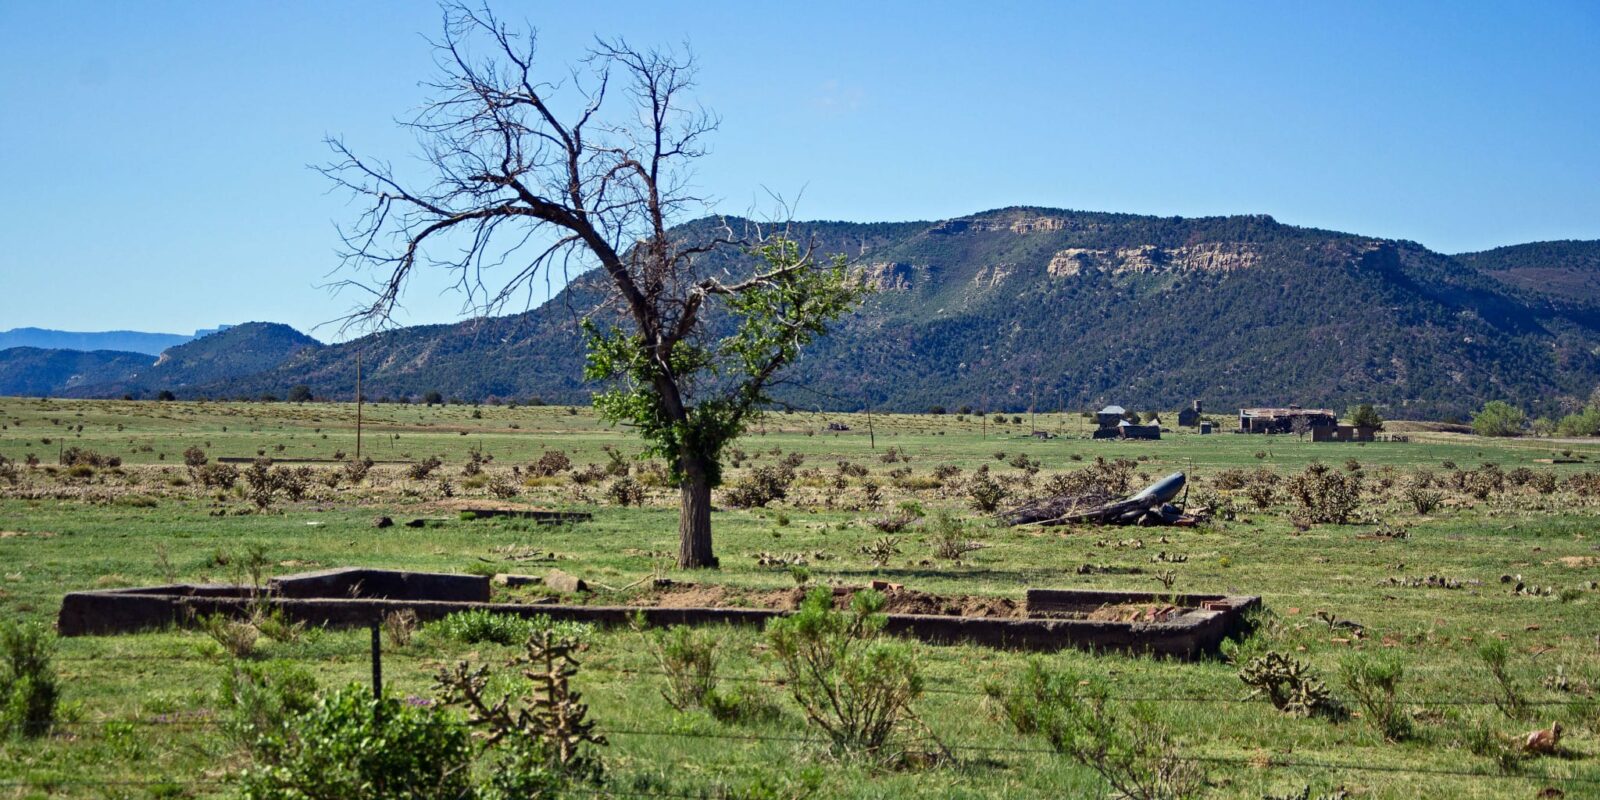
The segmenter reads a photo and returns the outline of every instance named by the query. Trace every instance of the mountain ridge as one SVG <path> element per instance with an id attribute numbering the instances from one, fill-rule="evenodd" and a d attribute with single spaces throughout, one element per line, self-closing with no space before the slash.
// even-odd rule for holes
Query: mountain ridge
<path id="1" fill-rule="evenodd" d="M 1116 403 L 1138 407 L 1175 407 L 1199 398 L 1214 406 L 1299 402 L 1335 406 L 1374 401 L 1396 416 L 1459 416 L 1489 399 L 1508 399 L 1534 409 L 1555 405 L 1560 396 L 1586 395 L 1600 374 L 1600 299 L 1586 296 L 1580 276 L 1562 286 L 1515 280 L 1517 270 L 1554 269 L 1578 277 L 1600 262 L 1600 242 L 1534 243 L 1451 257 L 1413 242 L 1287 225 L 1263 214 L 1188 218 L 1015 206 L 933 222 L 805 222 L 790 227 L 824 253 L 844 252 L 881 291 L 803 356 L 774 394 L 785 402 L 801 406 L 919 411 L 935 405 L 1012 411 Z M 355 352 L 362 352 L 367 397 L 419 397 L 430 390 L 467 400 L 539 398 L 548 402 L 579 403 L 595 388 L 581 382 L 582 346 L 571 323 L 603 295 L 602 275 L 587 271 L 542 306 L 518 314 L 379 332 L 345 343 L 272 349 L 262 368 L 203 378 L 176 368 L 165 374 L 179 396 L 258 397 L 306 384 L 318 397 L 352 397 Z M 704 273 L 749 270 L 749 258 L 725 250 L 699 263 Z M 64 391 L 77 396 L 118 396 L 113 387 L 80 382 Z M 707 235 L 716 221 L 705 218 L 676 228 L 685 239 Z"/>

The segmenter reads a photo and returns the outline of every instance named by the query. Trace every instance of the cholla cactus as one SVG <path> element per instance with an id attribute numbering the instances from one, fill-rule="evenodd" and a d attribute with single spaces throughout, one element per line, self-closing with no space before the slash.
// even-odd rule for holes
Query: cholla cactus
<path id="1" fill-rule="evenodd" d="M 514 698 L 507 694 L 494 701 L 487 694 L 491 675 L 487 666 L 473 667 L 464 661 L 440 671 L 435 685 L 445 703 L 466 706 L 470 724 L 483 730 L 482 736 L 490 745 L 508 739 L 525 751 L 535 751 L 549 771 L 572 779 L 591 780 L 599 777 L 602 765 L 589 746 L 606 746 L 607 740 L 595 731 L 595 723 L 587 719 L 588 708 L 569 681 L 580 670 L 576 655 L 583 647 L 580 640 L 544 629 L 531 635 L 525 643 L 525 653 L 511 659 L 507 666 L 519 670 L 533 686 L 529 694 Z"/>
<path id="2" fill-rule="evenodd" d="M 1314 675 L 1306 664 L 1277 652 L 1269 652 L 1245 663 L 1239 670 L 1240 681 L 1253 688 L 1252 696 L 1265 695 L 1278 710 L 1298 717 L 1309 717 L 1314 715 L 1335 713 L 1339 707 L 1324 683 Z"/>

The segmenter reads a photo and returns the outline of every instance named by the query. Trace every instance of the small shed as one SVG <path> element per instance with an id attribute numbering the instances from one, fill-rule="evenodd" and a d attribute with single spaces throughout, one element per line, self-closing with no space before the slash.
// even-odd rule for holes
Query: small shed
<path id="1" fill-rule="evenodd" d="M 1184 409 L 1179 412 L 1177 422 L 1179 426 L 1186 427 L 1196 427 L 1200 425 L 1202 416 L 1202 402 L 1196 399 L 1189 408 Z"/>
<path id="2" fill-rule="evenodd" d="M 1115 405 L 1108 405 L 1096 413 L 1098 427 L 1102 429 L 1115 428 L 1124 421 L 1124 416 L 1127 412 L 1123 407 Z"/>

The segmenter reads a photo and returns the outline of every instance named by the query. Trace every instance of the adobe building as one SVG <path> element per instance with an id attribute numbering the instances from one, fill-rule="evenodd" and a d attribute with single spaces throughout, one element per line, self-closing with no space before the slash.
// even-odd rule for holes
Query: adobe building
<path id="1" fill-rule="evenodd" d="M 1303 420 L 1314 438 L 1318 436 L 1318 429 L 1332 429 L 1338 426 L 1337 416 L 1334 411 L 1326 409 L 1307 409 L 1292 405 L 1285 408 L 1242 408 L 1239 412 L 1239 432 L 1272 434 L 1292 433 L 1297 422 Z M 1324 438 L 1330 434 L 1323 433 Z"/>

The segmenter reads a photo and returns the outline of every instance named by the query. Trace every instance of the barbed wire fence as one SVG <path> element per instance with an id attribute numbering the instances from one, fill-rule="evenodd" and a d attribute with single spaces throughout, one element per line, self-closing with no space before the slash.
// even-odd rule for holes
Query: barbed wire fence
<path id="1" fill-rule="evenodd" d="M 1222 768 L 1304 773 L 1365 774 L 1400 774 L 1420 777 L 1504 781 L 1572 787 L 1593 787 L 1600 794 L 1600 776 L 1564 775 L 1525 768 L 1511 772 L 1476 769 L 1311 759 L 1269 753 L 1258 756 L 1175 754 L 1168 756 L 1175 761 Z M 53 786 L 95 788 L 216 790 L 230 785 L 230 780 L 212 778 L 136 779 L 42 776 L 0 778 L 0 789 L 34 789 Z M 164 714 L 104 717 L 58 721 L 54 727 L 81 736 L 104 735 L 105 729 L 126 726 L 188 730 L 220 729 L 228 723 L 223 719 L 187 711 Z M 778 744 L 806 747 L 826 747 L 829 741 L 815 736 L 726 731 L 720 732 L 615 725 L 598 728 L 606 736 Z M 1227 706 L 1260 705 L 1259 698 L 1208 695 L 1131 693 L 1107 695 L 1106 700 L 1115 703 L 1176 703 Z M 952 754 L 997 755 L 1061 758 L 1060 753 L 1048 747 L 939 739 L 942 746 Z M 101 664 L 109 662 L 214 663 L 214 656 L 113 654 L 94 656 L 57 656 L 56 661 L 67 664 Z M 1494 707 L 1504 699 L 1480 697 L 1417 697 L 1397 698 L 1401 704 L 1414 707 Z M 602 787 L 590 788 L 574 787 L 572 793 L 604 797 L 702 798 L 708 795 Z M 583 672 L 645 678 L 670 678 L 668 671 L 590 663 L 584 665 Z M 748 675 L 717 675 L 718 681 L 780 688 L 786 684 L 779 679 Z M 988 697 L 987 691 L 933 685 L 924 689 L 926 694 L 974 698 Z M 1526 707 L 1569 706 L 1573 700 L 1524 700 Z"/>

